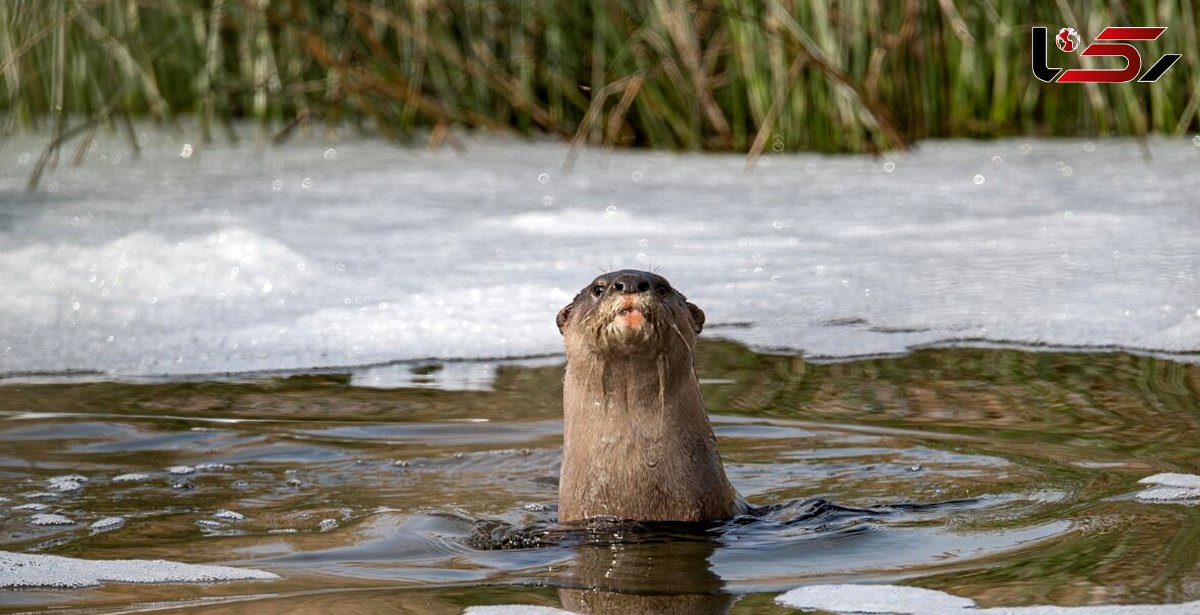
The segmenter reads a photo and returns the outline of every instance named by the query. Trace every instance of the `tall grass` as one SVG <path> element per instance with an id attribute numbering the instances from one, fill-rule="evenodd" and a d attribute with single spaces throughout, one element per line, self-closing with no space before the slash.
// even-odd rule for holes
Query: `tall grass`
<path id="1" fill-rule="evenodd" d="M 1087 135 L 1178 133 L 1200 128 L 1200 47 L 1197 43 L 1197 0 L 1168 0 L 1158 3 L 874 0 L 740 2 L 736 0 L 536 0 L 525 1 L 345 0 L 5 0 L 0 1 L 0 104 L 4 131 L 48 127 L 60 141 L 103 124 L 145 115 L 168 123 L 183 113 L 199 119 L 206 138 L 231 129 L 232 118 L 255 118 L 265 133 L 282 138 L 300 125 L 362 126 L 403 140 L 417 134 L 453 139 L 453 127 L 554 134 L 582 143 L 759 152 L 802 149 L 857 152 L 899 148 L 926 137 L 986 137 L 1016 134 Z M 1044 85 L 1029 71 L 1030 26 L 1075 26 L 1088 42 L 1106 25 L 1169 25 L 1162 39 L 1141 46 L 1146 67 L 1164 52 L 1184 53 L 1183 59 L 1156 84 Z M 1051 57 L 1066 67 L 1080 62 L 1051 48 Z"/>

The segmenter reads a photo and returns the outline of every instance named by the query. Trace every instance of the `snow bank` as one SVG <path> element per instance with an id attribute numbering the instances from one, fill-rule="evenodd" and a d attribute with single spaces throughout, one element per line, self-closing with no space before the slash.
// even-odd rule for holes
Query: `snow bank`
<path id="1" fill-rule="evenodd" d="M 1191 195 L 1200 194 L 1200 149 L 1187 140 L 1151 140 L 1149 162 L 1133 141 L 1020 140 L 934 143 L 884 159 L 806 154 L 768 156 L 748 175 L 741 156 L 617 151 L 604 161 L 587 152 L 571 175 L 560 172 L 566 150 L 557 144 L 481 140 L 469 142 L 466 155 L 405 150 L 370 140 L 331 145 L 313 140 L 270 149 L 218 145 L 181 159 L 179 139 L 154 133 L 137 163 L 129 161 L 118 138 L 102 140 L 80 168 L 51 172 L 41 194 L 17 192 L 42 141 L 20 136 L 8 142 L 0 165 L 0 373 L 32 378 L 72 371 L 126 377 L 379 365 L 399 361 L 504 359 L 561 353 L 554 314 L 601 269 L 657 268 L 708 313 L 709 333 L 757 346 L 832 359 L 901 352 L 916 346 L 946 342 L 1132 349 L 1156 354 L 1200 351 L 1200 242 Z M 362 381 L 403 382 L 405 377 L 374 372 Z"/>
<path id="2" fill-rule="evenodd" d="M 280 578 L 275 574 L 258 570 L 223 566 L 187 564 L 160 560 L 88 560 L 49 555 L 23 554 L 0 551 L 0 589 L 35 588 L 70 589 L 101 585 L 104 581 L 131 583 L 188 583 L 245 580 L 270 580 Z"/>

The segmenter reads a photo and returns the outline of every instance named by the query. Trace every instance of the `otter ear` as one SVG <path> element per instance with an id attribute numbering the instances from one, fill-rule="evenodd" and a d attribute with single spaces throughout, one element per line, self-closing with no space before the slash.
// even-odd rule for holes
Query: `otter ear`
<path id="1" fill-rule="evenodd" d="M 575 304 L 571 303 L 561 309 L 558 313 L 556 319 L 556 323 L 561 334 L 562 334 Z"/>
<path id="2" fill-rule="evenodd" d="M 698 334 L 702 331 L 705 320 L 705 313 L 697 306 L 690 302 L 685 302 L 685 303 L 692 317 L 694 333 Z"/>

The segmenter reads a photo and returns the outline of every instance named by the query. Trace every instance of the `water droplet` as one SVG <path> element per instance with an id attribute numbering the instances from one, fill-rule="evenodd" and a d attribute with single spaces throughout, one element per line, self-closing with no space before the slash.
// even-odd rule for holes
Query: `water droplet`
<path id="1" fill-rule="evenodd" d="M 553 197 L 549 195 L 541 197 L 541 202 L 543 206 L 550 207 L 553 203 Z"/>
<path id="2" fill-rule="evenodd" d="M 785 145 L 782 139 L 777 137 L 774 141 L 772 145 L 772 150 L 777 153 L 784 151 Z"/>
<path id="3" fill-rule="evenodd" d="M 262 289 L 262 293 L 266 294 L 272 292 L 273 286 L 271 282 L 268 281 L 264 283 Z"/>
<path id="4" fill-rule="evenodd" d="M 1121 257 L 1121 253 L 1120 250 L 1114 250 L 1112 253 L 1112 257 L 1115 258 L 1119 259 Z"/>
<path id="5" fill-rule="evenodd" d="M 985 177 L 981 174 L 976 174 L 973 179 L 974 185 L 982 185 L 985 181 Z"/>
<path id="6" fill-rule="evenodd" d="M 1089 141 L 1084 143 L 1082 147 L 1083 151 L 1087 152 L 1091 152 L 1095 150 L 1095 144 Z"/>
<path id="7" fill-rule="evenodd" d="M 644 174 L 641 170 L 631 172 L 631 179 L 635 182 L 640 182 L 644 179 Z"/>
<path id="8" fill-rule="evenodd" d="M 804 165 L 804 170 L 806 174 L 815 174 L 817 170 L 815 163 L 809 162 Z"/>
<path id="9" fill-rule="evenodd" d="M 240 269 L 236 266 L 231 268 L 231 277 L 236 277 L 240 274 Z"/>
<path id="10" fill-rule="evenodd" d="M 614 205 L 610 205 L 605 208 L 604 218 L 608 220 L 612 220 L 616 215 L 619 209 Z"/>
<path id="11" fill-rule="evenodd" d="M 313 184 L 313 180 L 309 177 L 307 177 L 302 180 L 301 185 L 302 189 L 310 189 Z"/>
<path id="12" fill-rule="evenodd" d="M 106 338 L 106 341 L 110 343 L 114 341 L 116 336 L 110 335 Z"/>
<path id="13" fill-rule="evenodd" d="M 1074 218 L 1074 214 L 1073 211 L 1069 210 L 1063 214 L 1064 219 L 1068 219 L 1069 220 Z"/>
<path id="14" fill-rule="evenodd" d="M 554 266 L 557 271 L 561 271 L 565 270 L 566 266 L 565 262 L 561 261 L 556 261 Z"/>
<path id="15" fill-rule="evenodd" d="M 1169 312 L 1172 310 L 1172 306 L 1165 304 L 1161 306 L 1161 310 L 1164 312 Z"/>
<path id="16" fill-rule="evenodd" d="M 894 172 L 896 164 L 892 161 L 886 161 L 883 165 L 883 170 L 888 173 Z"/>
<path id="17" fill-rule="evenodd" d="M 281 179 L 277 179 L 272 182 L 272 190 L 277 191 L 281 191 L 283 187 L 283 183 Z"/>
<path id="18" fill-rule="evenodd" d="M 545 184 L 549 182 L 550 178 L 549 174 L 545 173 L 539 174 L 537 179 L 540 184 Z"/>
<path id="19" fill-rule="evenodd" d="M 784 225 L 783 221 L 777 219 L 772 222 L 772 227 L 775 229 L 782 229 Z"/>
<path id="20" fill-rule="evenodd" d="M 1129 316 L 1131 313 L 1131 311 L 1129 310 L 1125 310 L 1124 313 L 1125 316 Z"/>
<path id="21" fill-rule="evenodd" d="M 338 263 L 335 265 L 335 269 L 339 271 L 345 271 L 347 266 L 343 263 Z"/>
<path id="22" fill-rule="evenodd" d="M 325 531 L 329 531 L 338 527 L 338 522 L 336 519 L 328 518 L 320 521 L 319 530 L 323 532 Z"/>
<path id="23" fill-rule="evenodd" d="M 18 157 L 18 163 L 23 165 L 29 163 L 32 157 L 27 153 L 21 153 Z M 1200 136 L 1195 139 L 1200 140 Z"/>
<path id="24" fill-rule="evenodd" d="M 1030 154 L 1032 150 L 1032 146 L 1028 143 L 1024 143 L 1020 145 L 1019 150 L 1022 155 L 1026 155 Z"/>
<path id="25" fill-rule="evenodd" d="M 185 143 L 181 150 L 180 156 L 185 159 L 189 159 L 193 154 L 193 147 L 189 144 Z"/>
<path id="26" fill-rule="evenodd" d="M 76 311 L 80 310 L 81 306 L 80 302 L 75 302 L 72 306 L 72 310 Z"/>
<path id="27" fill-rule="evenodd" d="M 328 148 L 330 149 L 325 150 L 323 154 L 324 160 L 331 161 L 336 159 L 338 155 L 337 151 L 333 148 Z"/>
<path id="28" fill-rule="evenodd" d="M 1196 314 L 1199 318 L 1200 316 L 1200 309 L 1197 309 L 1196 312 Z"/>
<path id="29" fill-rule="evenodd" d="M 302 271 L 306 270 L 306 266 L 304 262 L 301 262 L 297 263 L 297 269 L 301 271 Z"/>
<path id="30" fill-rule="evenodd" d="M 1197 135 L 1193 137 L 1192 142 L 1194 146 L 1199 147 L 1200 147 L 1200 135 Z"/>
<path id="31" fill-rule="evenodd" d="M 994 155 L 991 159 L 992 164 L 1002 164 L 1005 162 L 1002 157 L 998 155 Z"/>

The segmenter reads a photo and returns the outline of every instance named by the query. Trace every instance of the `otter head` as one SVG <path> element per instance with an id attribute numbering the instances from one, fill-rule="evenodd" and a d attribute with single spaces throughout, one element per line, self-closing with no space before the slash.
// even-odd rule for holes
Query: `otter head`
<path id="1" fill-rule="evenodd" d="M 568 359 L 578 353 L 603 356 L 657 355 L 682 346 L 690 354 L 696 336 L 702 329 L 705 319 L 703 310 L 691 303 L 664 278 L 654 273 L 634 270 L 622 270 L 600 276 L 579 292 L 573 300 L 558 313 L 557 322 L 560 331 L 564 336 Z"/>

